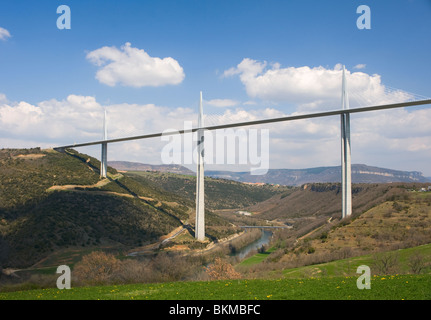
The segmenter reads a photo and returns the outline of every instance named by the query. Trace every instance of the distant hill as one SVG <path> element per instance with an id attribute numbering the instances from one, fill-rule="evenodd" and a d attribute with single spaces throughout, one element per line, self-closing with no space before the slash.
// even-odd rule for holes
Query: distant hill
<path id="1" fill-rule="evenodd" d="M 308 183 L 332 183 L 341 181 L 341 166 L 335 166 L 333 167 L 320 167 L 304 169 L 269 169 L 265 175 L 252 175 L 248 172 L 214 171 L 206 171 L 205 174 L 212 177 L 227 179 L 241 182 L 262 183 L 266 183 L 293 186 L 299 186 Z M 352 164 L 352 183 L 379 183 L 402 182 L 431 182 L 431 179 L 424 177 L 421 172 L 413 171 L 401 171 L 375 167 L 369 166 L 362 164 Z"/>
<path id="2" fill-rule="evenodd" d="M 268 199 L 289 189 L 289 187 L 278 187 L 265 184 L 260 186 L 246 184 L 230 180 L 207 177 L 205 177 L 205 207 L 211 210 L 235 209 L 247 207 Z M 193 202 L 195 201 L 196 183 L 196 176 L 188 176 L 167 172 L 156 172 L 130 171 L 124 174 L 132 178 L 136 181 L 142 184 L 150 182 L 166 191 Z"/>
<path id="3" fill-rule="evenodd" d="M 167 172 L 188 175 L 195 175 L 195 173 L 187 168 L 183 166 L 179 165 L 155 165 L 145 164 L 137 162 L 119 161 L 108 161 L 108 165 L 118 170 L 123 171 L 152 171 Z"/>
<path id="4" fill-rule="evenodd" d="M 252 175 L 248 172 L 219 171 L 211 170 L 206 170 L 205 175 L 209 177 L 232 180 L 239 182 L 260 183 L 277 184 L 289 186 L 300 186 L 306 183 L 333 183 L 341 181 L 341 166 L 333 166 L 329 167 L 320 167 L 301 169 L 269 169 L 265 175 Z M 422 173 L 417 171 L 402 171 L 370 166 L 363 164 L 352 164 L 352 183 L 380 183 L 403 182 L 417 182 L 422 183 L 431 182 L 431 177 L 424 177 Z M 166 172 L 187 175 L 195 175 L 196 173 L 186 167 L 179 165 L 153 165 L 136 162 L 120 161 L 109 161 L 108 165 L 120 171 L 151 171 Z"/>

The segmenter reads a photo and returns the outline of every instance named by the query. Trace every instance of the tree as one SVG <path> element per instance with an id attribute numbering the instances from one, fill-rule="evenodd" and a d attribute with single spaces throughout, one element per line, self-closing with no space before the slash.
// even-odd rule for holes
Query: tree
<path id="1" fill-rule="evenodd" d="M 239 279 L 242 275 L 236 271 L 231 264 L 227 262 L 227 261 L 220 258 L 216 258 L 213 264 L 208 267 L 205 267 L 205 271 L 209 276 L 211 280 L 216 280 L 235 279 Z"/>
<path id="2" fill-rule="evenodd" d="M 86 284 L 102 284 L 108 282 L 114 278 L 117 274 L 121 268 L 121 264 L 119 260 L 115 258 L 112 254 L 107 254 L 103 252 L 99 251 L 95 251 L 83 257 L 81 261 L 77 263 L 73 271 L 73 273 L 79 280 Z"/>
<path id="3" fill-rule="evenodd" d="M 398 267 L 398 253 L 386 252 L 385 253 L 377 254 L 374 255 L 374 265 L 377 269 L 380 274 L 387 274 L 394 273 Z"/>
<path id="4" fill-rule="evenodd" d="M 426 262 L 425 264 L 424 257 L 418 252 L 416 252 L 409 257 L 409 262 L 410 270 L 415 274 L 420 274 L 422 270 L 426 267 Z"/>

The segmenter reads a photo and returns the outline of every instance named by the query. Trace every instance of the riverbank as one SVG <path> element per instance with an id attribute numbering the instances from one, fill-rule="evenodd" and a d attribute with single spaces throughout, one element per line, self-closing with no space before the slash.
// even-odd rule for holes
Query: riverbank
<path id="1" fill-rule="evenodd" d="M 252 253 L 256 253 L 264 246 L 268 245 L 274 232 L 266 230 L 262 229 L 263 230 L 259 230 L 260 234 L 260 237 L 244 246 L 235 252 L 231 254 L 236 257 L 240 260 L 242 260 L 248 256 Z"/>

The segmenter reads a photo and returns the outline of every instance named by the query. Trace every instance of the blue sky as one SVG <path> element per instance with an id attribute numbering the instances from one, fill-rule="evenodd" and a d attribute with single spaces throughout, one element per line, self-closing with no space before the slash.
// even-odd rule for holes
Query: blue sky
<path id="1" fill-rule="evenodd" d="M 253 0 L 217 1 L 202 0 L 198 1 L 98 1 L 28 1 L 0 1 L 0 26 L 11 34 L 0 40 L 0 107 L 3 99 L 2 142 L 5 146 L 32 144 L 53 145 L 70 142 L 70 134 L 51 134 L 30 129 L 36 118 L 28 120 L 26 125 L 13 123 L 20 116 L 11 114 L 18 109 L 21 101 L 33 106 L 39 121 L 50 109 L 52 119 L 65 119 L 52 116 L 55 111 L 67 104 L 70 111 L 74 104 L 67 98 L 72 95 L 83 98 L 76 100 L 83 118 L 101 106 L 120 109 L 120 105 L 153 105 L 174 113 L 178 121 L 181 108 L 186 109 L 184 119 L 188 119 L 196 109 L 199 92 L 203 90 L 207 113 L 222 114 L 230 107 L 233 113 L 241 110 L 263 116 L 264 108 L 272 108 L 276 114 L 288 114 L 298 111 L 314 111 L 338 108 L 338 97 L 319 96 L 323 89 L 310 87 L 311 95 L 296 89 L 294 81 L 284 94 L 279 87 L 285 76 L 312 78 L 317 74 L 316 68 L 321 67 L 328 80 L 318 84 L 324 87 L 333 85 L 331 76 L 339 71 L 339 64 L 344 64 L 350 74 L 362 75 L 362 79 L 351 77 L 352 90 L 356 88 L 360 96 L 363 81 L 377 81 L 372 75 L 379 75 L 378 85 L 391 87 L 431 97 L 431 65 L 429 57 L 431 50 L 431 0 L 299 1 L 257 1 Z M 171 58 L 167 72 L 171 78 L 154 87 L 144 81 L 142 85 L 131 85 L 131 69 L 119 70 L 113 83 L 107 85 L 107 75 L 97 77 L 98 72 L 110 63 L 106 48 L 115 48 L 115 55 L 126 51 L 127 45 L 141 55 L 144 51 L 152 58 Z M 423 171 L 431 176 L 431 171 L 425 164 L 431 153 L 424 136 L 429 137 L 431 133 L 423 130 L 417 133 L 417 146 L 409 157 L 388 164 L 394 168 Z M 391 135 L 385 146 L 388 152 L 371 159 L 364 149 L 357 148 L 357 160 L 383 166 L 393 158 L 394 149 L 405 154 Z M 56 26 L 58 5 L 67 4 L 71 10 L 71 30 L 59 30 Z M 368 5 L 371 10 L 371 30 L 359 30 L 355 23 L 359 15 L 356 10 L 359 5 Z M 336 155 L 321 163 L 319 156 L 312 161 L 285 163 L 274 161 L 276 167 L 313 166 L 337 164 Z M 129 158 L 146 162 L 142 157 L 144 149 L 131 153 Z M 92 138 L 94 132 L 89 130 L 88 134 L 75 138 L 82 142 Z M 176 73 L 169 73 L 174 64 L 182 69 Z M 362 131 L 352 127 L 353 134 L 359 137 Z M 85 109 L 83 100 L 96 109 Z M 63 123 L 63 128 L 80 122 Z M 160 127 L 149 125 L 145 128 L 155 130 Z M 164 114 L 157 109 L 153 115 Z M 152 114 L 145 114 L 146 122 Z M 270 82 L 267 88 L 262 81 Z M 92 97 L 90 102 L 82 97 Z"/>

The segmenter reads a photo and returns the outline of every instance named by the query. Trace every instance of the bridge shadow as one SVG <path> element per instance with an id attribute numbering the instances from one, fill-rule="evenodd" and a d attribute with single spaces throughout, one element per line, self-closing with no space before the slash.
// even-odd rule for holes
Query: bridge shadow
<path id="1" fill-rule="evenodd" d="M 58 152 L 66 154 L 70 156 L 79 160 L 90 168 L 96 173 L 100 175 L 100 168 L 97 167 L 91 163 L 90 158 L 87 158 L 87 159 L 79 155 L 72 152 L 75 150 L 71 149 L 55 148 L 54 150 Z"/>
<path id="2" fill-rule="evenodd" d="M 176 220 L 176 221 L 180 223 L 180 225 L 185 226 L 181 220 L 180 218 L 179 218 L 175 215 L 169 212 L 164 208 L 161 206 L 157 206 L 145 199 L 142 199 L 139 195 L 124 184 L 122 183 L 118 180 L 107 177 L 107 179 L 109 179 L 111 183 L 114 183 L 131 195 L 135 198 L 149 206 L 158 211 L 160 211 L 165 214 Z"/>

